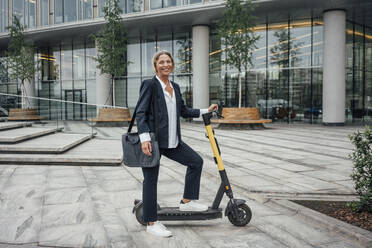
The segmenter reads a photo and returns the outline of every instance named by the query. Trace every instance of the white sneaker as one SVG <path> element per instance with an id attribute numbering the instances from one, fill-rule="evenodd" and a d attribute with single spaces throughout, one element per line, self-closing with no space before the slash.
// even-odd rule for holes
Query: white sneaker
<path id="1" fill-rule="evenodd" d="M 156 236 L 163 237 L 168 237 L 172 236 L 172 233 L 168 230 L 167 229 L 163 224 L 158 221 L 156 221 L 152 226 L 148 225 L 146 231 L 147 232 Z"/>
<path id="2" fill-rule="evenodd" d="M 179 208 L 180 211 L 206 211 L 208 210 L 208 206 L 198 203 L 192 200 L 190 202 L 186 203 L 184 203 L 181 201 Z"/>

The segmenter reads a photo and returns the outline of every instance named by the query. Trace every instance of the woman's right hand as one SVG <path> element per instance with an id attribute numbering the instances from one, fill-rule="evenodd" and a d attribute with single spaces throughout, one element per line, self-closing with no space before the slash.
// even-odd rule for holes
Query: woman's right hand
<path id="1" fill-rule="evenodd" d="M 152 146 L 150 141 L 146 141 L 140 144 L 142 144 L 142 149 L 143 153 L 147 155 L 148 156 L 152 156 Z"/>

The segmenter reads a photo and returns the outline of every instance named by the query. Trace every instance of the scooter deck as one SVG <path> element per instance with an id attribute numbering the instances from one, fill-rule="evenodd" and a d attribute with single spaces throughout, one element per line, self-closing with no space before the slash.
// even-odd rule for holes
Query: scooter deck
<path id="1" fill-rule="evenodd" d="M 180 211 L 178 207 L 163 207 L 165 208 L 160 208 L 157 213 L 158 215 L 158 219 L 166 221 L 167 220 L 171 221 L 172 220 L 207 220 L 211 219 L 222 218 L 222 210 L 221 208 L 215 209 L 210 208 L 206 211 L 201 212 L 197 211 Z"/>

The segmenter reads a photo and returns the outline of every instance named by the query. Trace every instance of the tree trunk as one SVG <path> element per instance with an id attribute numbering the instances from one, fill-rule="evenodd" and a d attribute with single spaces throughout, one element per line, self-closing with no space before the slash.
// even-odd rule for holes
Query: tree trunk
<path id="1" fill-rule="evenodd" d="M 241 100 L 242 96 L 241 81 L 241 73 L 239 70 L 238 78 L 238 82 L 239 98 L 238 107 L 241 108 Z"/>
<path id="2" fill-rule="evenodd" d="M 115 90 L 114 77 L 113 76 L 111 77 L 112 83 L 112 100 L 113 106 L 116 106 L 115 99 Z"/>

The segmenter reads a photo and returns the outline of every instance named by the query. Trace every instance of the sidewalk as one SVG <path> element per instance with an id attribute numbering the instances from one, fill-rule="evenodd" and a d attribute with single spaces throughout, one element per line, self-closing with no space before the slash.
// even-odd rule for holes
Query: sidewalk
<path id="1" fill-rule="evenodd" d="M 88 166 L 0 165 L 0 247 L 97 247 L 267 247 L 372 247 L 372 233 L 340 222 L 329 217 L 309 211 L 288 201 L 290 199 L 323 199 L 346 200 L 355 199 L 353 184 L 350 178 L 352 164 L 348 157 L 352 147 L 347 135 L 362 127 L 325 127 L 318 125 L 282 125 L 272 124 L 268 129 L 243 131 L 215 130 L 215 134 L 220 145 L 223 161 L 236 198 L 246 199 L 253 212 L 252 221 L 245 227 L 234 227 L 226 217 L 217 220 L 185 222 L 164 222 L 175 235 L 169 239 L 159 238 L 148 235 L 132 214 L 133 200 L 141 197 L 142 174 L 141 169 L 110 166 Z M 204 167 L 202 176 L 200 201 L 211 205 L 220 182 L 218 171 L 214 163 L 210 145 L 204 134 L 204 127 L 200 124 L 182 123 L 182 140 L 195 149 L 204 158 Z M 177 205 L 182 195 L 185 168 L 166 158 L 162 158 L 158 188 L 158 200 L 161 205 Z M 94 129 L 97 134 L 96 140 L 105 139 L 102 153 L 110 149 L 109 140 L 116 144 L 126 129 L 118 127 L 111 128 L 103 127 Z M 87 127 L 85 123 L 77 122 L 66 122 L 64 126 L 66 132 L 86 132 Z M 226 198 L 220 205 L 226 207 Z"/>

